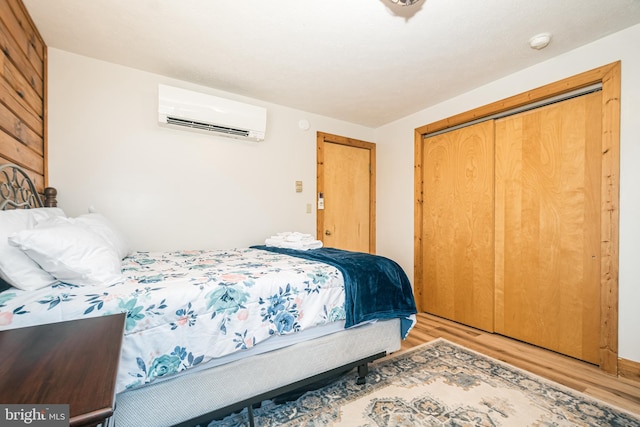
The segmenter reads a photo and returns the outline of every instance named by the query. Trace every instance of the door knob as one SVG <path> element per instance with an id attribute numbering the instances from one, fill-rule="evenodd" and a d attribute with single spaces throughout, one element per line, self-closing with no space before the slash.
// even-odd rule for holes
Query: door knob
<path id="1" fill-rule="evenodd" d="M 329 236 L 331 235 L 331 231 L 327 230 L 325 230 L 325 235 Z"/>

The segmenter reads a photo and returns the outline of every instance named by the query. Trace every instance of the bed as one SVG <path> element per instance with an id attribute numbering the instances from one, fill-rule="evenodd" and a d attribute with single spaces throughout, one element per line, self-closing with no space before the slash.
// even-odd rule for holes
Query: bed
<path id="1" fill-rule="evenodd" d="M 116 426 L 151 426 L 194 425 L 246 407 L 252 424 L 251 405 L 299 388 L 330 375 L 357 367 L 357 382 L 364 382 L 367 363 L 395 351 L 414 323 L 416 311 L 411 287 L 402 269 L 388 258 L 328 248 L 301 251 L 263 246 L 230 249 L 163 252 L 131 252 L 125 239 L 102 214 L 92 213 L 70 218 L 48 198 L 46 209 L 26 173 L 14 165 L 0 165 L 0 285 L 0 330 L 126 312 L 127 316 L 117 380 L 114 418 Z"/>

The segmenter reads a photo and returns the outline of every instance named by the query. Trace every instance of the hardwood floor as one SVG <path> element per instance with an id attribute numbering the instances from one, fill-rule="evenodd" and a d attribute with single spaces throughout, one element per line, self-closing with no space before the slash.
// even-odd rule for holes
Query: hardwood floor
<path id="1" fill-rule="evenodd" d="M 499 335 L 485 332 L 425 313 L 417 314 L 418 322 L 402 345 L 403 351 L 438 338 L 443 338 L 523 369 L 637 414 L 640 414 L 640 383 L 614 377 L 603 372 L 596 366 L 550 351 Z"/>

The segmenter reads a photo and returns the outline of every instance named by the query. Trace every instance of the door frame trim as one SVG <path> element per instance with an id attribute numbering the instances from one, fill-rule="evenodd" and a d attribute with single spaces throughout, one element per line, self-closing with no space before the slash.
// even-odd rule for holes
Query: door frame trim
<path id="1" fill-rule="evenodd" d="M 316 201 L 316 210 L 317 214 L 316 221 L 316 235 L 318 240 L 322 240 L 324 225 L 324 210 L 317 209 L 318 194 L 324 191 L 324 143 L 326 142 L 359 148 L 370 150 L 370 161 L 369 188 L 370 192 L 369 209 L 370 214 L 369 223 L 369 253 L 376 253 L 376 144 L 369 142 L 345 137 L 317 131 L 317 178 Z"/>
<path id="2" fill-rule="evenodd" d="M 417 296 L 416 300 L 420 301 L 423 274 L 421 262 L 422 256 L 422 220 L 423 193 L 422 189 L 423 141 L 425 135 L 539 101 L 598 83 L 602 83 L 602 143 L 601 232 L 600 353 L 600 369 L 614 375 L 618 375 L 618 309 L 619 285 L 618 281 L 619 265 L 619 191 L 621 63 L 617 61 L 553 83 L 429 124 L 414 129 L 414 286 Z"/>

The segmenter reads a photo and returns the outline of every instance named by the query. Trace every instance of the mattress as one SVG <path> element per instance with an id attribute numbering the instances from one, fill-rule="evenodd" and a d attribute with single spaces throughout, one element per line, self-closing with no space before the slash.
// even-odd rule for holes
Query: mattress
<path id="1" fill-rule="evenodd" d="M 208 363 L 226 363 L 222 358 L 233 354 L 242 355 L 264 342 L 345 320 L 343 277 L 336 268 L 325 264 L 254 249 L 241 248 L 232 250 L 156 252 L 137 252 L 123 260 L 123 270 L 128 278 L 124 282 L 105 287 L 95 286 L 82 287 L 60 283 L 34 291 L 23 291 L 13 288 L 0 293 L 1 330 L 124 312 L 128 313 L 115 391 L 120 392 L 155 382 Z"/>

